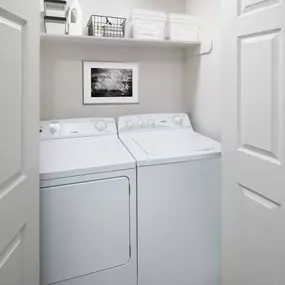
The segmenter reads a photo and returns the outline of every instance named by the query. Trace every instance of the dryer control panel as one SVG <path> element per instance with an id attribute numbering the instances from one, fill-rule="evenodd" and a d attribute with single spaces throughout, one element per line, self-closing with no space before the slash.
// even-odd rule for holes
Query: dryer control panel
<path id="1" fill-rule="evenodd" d="M 119 118 L 118 127 L 120 133 L 126 132 L 141 131 L 155 130 L 162 129 L 173 129 L 188 128 L 192 128 L 190 120 L 187 114 L 179 113 L 175 114 L 154 114 L 138 115 L 121 117 Z"/>
<path id="2" fill-rule="evenodd" d="M 112 118 L 91 118 L 87 119 L 73 119 L 63 120 L 41 121 L 39 131 L 41 140 L 56 139 L 64 138 L 81 137 L 95 136 L 104 135 L 117 135 L 117 130 L 115 120 Z"/>

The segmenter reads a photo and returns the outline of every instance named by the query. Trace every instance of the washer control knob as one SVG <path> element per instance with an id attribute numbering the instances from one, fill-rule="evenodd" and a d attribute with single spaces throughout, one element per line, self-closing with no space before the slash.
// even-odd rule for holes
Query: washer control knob
<path id="1" fill-rule="evenodd" d="M 152 127 L 156 126 L 155 125 L 155 121 L 152 119 L 151 118 L 148 122 L 148 124 Z"/>
<path id="2" fill-rule="evenodd" d="M 128 121 L 126 122 L 126 126 L 128 129 L 132 128 L 133 124 L 132 121 Z"/>
<path id="3" fill-rule="evenodd" d="M 102 120 L 99 120 L 97 121 L 95 126 L 98 131 L 102 131 L 106 130 L 107 127 L 107 123 L 106 122 Z"/>
<path id="4" fill-rule="evenodd" d="M 59 132 L 60 128 L 60 124 L 57 122 L 52 122 L 49 124 L 50 132 L 50 133 L 55 134 Z"/>
<path id="5" fill-rule="evenodd" d="M 138 122 L 138 126 L 140 127 L 144 126 L 142 125 L 144 124 L 142 120 L 139 120 Z"/>
<path id="6" fill-rule="evenodd" d="M 177 125 L 182 126 L 183 124 L 183 118 L 179 116 L 177 116 L 173 118 L 174 124 Z"/>

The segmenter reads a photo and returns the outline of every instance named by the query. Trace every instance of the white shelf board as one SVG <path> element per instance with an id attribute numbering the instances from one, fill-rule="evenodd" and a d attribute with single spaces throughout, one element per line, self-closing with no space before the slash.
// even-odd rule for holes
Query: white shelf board
<path id="1" fill-rule="evenodd" d="M 87 44 L 92 44 L 100 46 L 129 47 L 137 47 L 135 48 L 143 47 L 160 48 L 158 47 L 181 48 L 181 49 L 196 48 L 202 44 L 199 42 L 187 42 L 164 40 L 152 40 L 144 39 L 122 38 L 108 38 L 104 37 L 82 36 L 61 35 L 41 34 L 41 42 L 44 43 L 48 42 L 51 43 L 65 43 L 70 44 L 74 43 Z"/>

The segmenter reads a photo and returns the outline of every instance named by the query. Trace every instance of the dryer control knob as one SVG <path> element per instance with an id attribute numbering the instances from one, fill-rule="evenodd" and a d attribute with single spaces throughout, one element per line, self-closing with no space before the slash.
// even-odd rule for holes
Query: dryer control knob
<path id="1" fill-rule="evenodd" d="M 177 125 L 182 126 L 183 124 L 183 118 L 179 116 L 177 116 L 173 118 L 174 124 Z"/>
<path id="2" fill-rule="evenodd" d="M 128 129 L 132 128 L 133 124 L 132 121 L 128 121 L 126 122 L 126 126 Z"/>
<path id="3" fill-rule="evenodd" d="M 50 131 L 53 135 L 54 134 L 58 133 L 58 132 L 60 128 L 60 124 L 57 122 L 51 122 L 49 125 Z"/>
<path id="4" fill-rule="evenodd" d="M 139 127 L 142 127 L 144 123 L 142 120 L 139 120 L 138 123 Z"/>
<path id="5" fill-rule="evenodd" d="M 102 131 L 106 130 L 107 126 L 107 123 L 105 121 L 101 120 L 97 121 L 95 126 L 98 131 Z"/>

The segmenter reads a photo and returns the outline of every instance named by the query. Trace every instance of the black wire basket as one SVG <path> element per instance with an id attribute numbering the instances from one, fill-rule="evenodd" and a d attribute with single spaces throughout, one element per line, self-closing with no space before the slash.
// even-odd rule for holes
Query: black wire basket
<path id="1" fill-rule="evenodd" d="M 102 37 L 110 37 L 121 38 L 125 37 L 125 30 L 126 18 L 108 16 L 96 15 L 91 15 L 87 25 L 88 29 L 88 34 L 89 36 Z"/>

